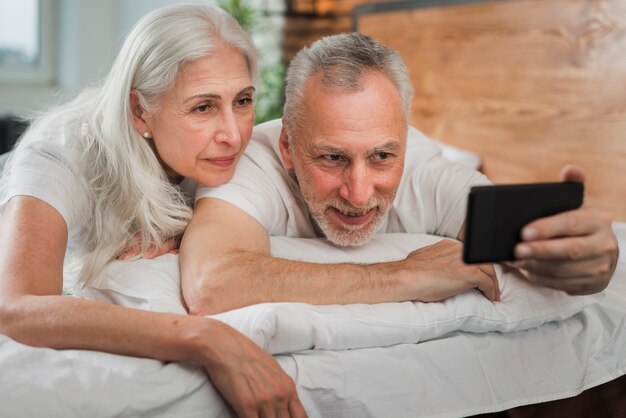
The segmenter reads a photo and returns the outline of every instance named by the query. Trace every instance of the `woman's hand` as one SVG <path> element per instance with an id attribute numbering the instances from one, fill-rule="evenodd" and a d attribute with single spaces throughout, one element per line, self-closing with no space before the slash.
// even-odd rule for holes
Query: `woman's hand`
<path id="1" fill-rule="evenodd" d="M 287 417 L 296 418 L 306 417 L 307 415 L 298 397 L 293 380 L 284 372 L 275 359 L 242 334 L 222 322 L 196 317 L 204 321 L 210 321 L 210 331 L 203 335 L 197 335 L 202 357 L 199 361 L 205 368 L 213 384 L 235 411 L 238 417 L 246 418 L 250 417 L 277 418 Z"/>
<path id="2" fill-rule="evenodd" d="M 149 247 L 143 254 L 141 258 L 148 259 L 152 259 L 165 254 L 178 254 L 182 235 L 177 237 L 171 238 L 165 241 L 162 245 Z M 141 254 L 141 246 L 140 236 L 136 235 L 117 258 L 119 260 L 127 260 L 135 258 Z"/>

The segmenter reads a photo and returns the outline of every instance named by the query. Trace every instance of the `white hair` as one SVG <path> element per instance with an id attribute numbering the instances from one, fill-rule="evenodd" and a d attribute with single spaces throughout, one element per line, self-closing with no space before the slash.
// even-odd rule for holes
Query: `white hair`
<path id="1" fill-rule="evenodd" d="M 221 45 L 236 48 L 246 59 L 251 78 L 257 79 L 257 53 L 250 37 L 228 13 L 216 7 L 203 5 L 176 5 L 159 9 L 147 15 L 138 22 L 126 39 L 106 79 L 100 88 L 85 91 L 73 101 L 50 112 L 37 120 L 27 132 L 13 154 L 17 153 L 34 138 L 53 137 L 67 131 L 72 141 L 78 141 L 83 154 L 81 159 L 82 169 L 88 174 L 85 180 L 92 217 L 85 221 L 86 233 L 74 258 L 80 260 L 81 266 L 77 285 L 84 285 L 94 278 L 136 235 L 140 235 L 143 251 L 183 232 L 191 217 L 192 211 L 178 187 L 170 183 L 150 143 L 137 133 L 132 122 L 129 94 L 135 89 L 142 108 L 148 112 L 156 112 L 161 95 L 170 89 L 183 64 L 210 54 Z"/>
<path id="2" fill-rule="evenodd" d="M 295 136 L 296 129 L 303 121 L 303 89 L 312 76 L 321 73 L 323 86 L 331 90 L 344 92 L 357 91 L 362 88 L 362 76 L 367 71 L 377 71 L 388 77 L 398 90 L 403 104 L 404 117 L 407 127 L 410 120 L 413 89 L 407 68 L 401 56 L 395 51 L 385 46 L 366 35 L 354 32 L 325 37 L 315 42 L 308 47 L 301 50 L 292 60 L 287 73 L 284 112 L 284 121 L 291 145 Z"/>

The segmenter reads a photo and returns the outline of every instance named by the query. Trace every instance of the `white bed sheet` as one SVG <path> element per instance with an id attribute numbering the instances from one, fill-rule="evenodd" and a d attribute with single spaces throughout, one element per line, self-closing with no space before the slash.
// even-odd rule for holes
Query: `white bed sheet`
<path id="1" fill-rule="evenodd" d="M 493 331 L 486 328 L 471 332 L 449 329 L 437 334 L 415 335 L 409 321 L 402 322 L 403 333 L 391 332 L 393 337 L 410 335 L 419 345 L 387 340 L 379 347 L 369 347 L 380 342 L 362 338 L 361 331 L 342 341 L 340 332 L 331 338 L 309 338 L 304 345 L 300 340 L 292 347 L 293 334 L 282 340 L 267 334 L 260 341 L 244 319 L 239 327 L 267 348 L 280 352 L 293 350 L 297 352 L 275 356 L 296 382 L 300 396 L 311 417 L 376 417 L 461 416 L 510 408 L 519 405 L 568 397 L 626 373 L 626 264 L 622 255 L 616 275 L 608 289 L 600 295 L 576 298 L 553 292 L 537 292 L 538 297 L 558 302 L 558 309 L 548 309 L 542 319 L 543 325 Z M 79 350 L 60 351 L 27 347 L 0 335 L 0 417 L 43 416 L 178 416 L 228 417 L 230 412 L 209 384 L 201 369 L 194 365 L 169 363 Z M 178 290 L 176 257 L 164 256 L 153 262 L 116 263 L 86 296 L 147 309 L 176 311 L 180 309 L 171 299 Z M 305 307 L 307 314 L 321 315 L 322 330 L 333 329 L 325 315 L 347 314 L 350 307 L 311 307 L 301 304 L 279 304 L 274 308 Z M 381 306 L 359 306 L 347 322 L 354 325 L 362 313 L 369 323 L 380 312 L 367 316 L 367 309 L 382 310 Z M 296 246 L 292 241 L 286 247 L 298 253 L 314 254 L 315 242 L 304 241 Z M 399 255 L 407 241 L 393 238 L 383 252 L 372 245 L 372 251 L 380 255 L 397 245 Z M 626 243 L 626 225 L 616 225 L 622 249 Z M 422 307 L 416 310 L 399 309 L 417 319 L 425 312 Z M 470 293 L 454 299 L 458 301 L 482 298 Z M 339 256 L 357 257 L 361 250 L 350 250 Z M 374 335 L 391 328 L 387 319 Z M 311 345 L 319 348 L 324 340 L 328 349 L 308 349 Z M 502 314 L 496 310 L 483 310 L 482 314 Z M 504 289 L 520 289 L 504 281 Z M 223 314 L 233 320 L 240 312 Z M 320 315 L 308 321 L 315 327 Z M 272 243 L 279 252 L 281 243 Z M 269 330 L 282 331 L 272 324 Z M 344 347 L 367 347 L 348 350 Z"/>

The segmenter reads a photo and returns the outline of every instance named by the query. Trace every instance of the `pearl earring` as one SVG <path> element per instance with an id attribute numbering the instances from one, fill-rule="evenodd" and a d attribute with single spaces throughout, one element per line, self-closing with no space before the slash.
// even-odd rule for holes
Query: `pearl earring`
<path id="1" fill-rule="evenodd" d="M 147 131 L 143 133 L 143 137 L 147 139 L 150 139 L 151 137 L 150 135 Z"/>

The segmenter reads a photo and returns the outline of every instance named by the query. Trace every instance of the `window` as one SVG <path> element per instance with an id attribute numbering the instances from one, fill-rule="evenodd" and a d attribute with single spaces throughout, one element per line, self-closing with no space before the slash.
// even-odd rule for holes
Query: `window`
<path id="1" fill-rule="evenodd" d="M 55 2 L 51 0 L 0 0 L 0 82 L 15 83 L 52 84 L 55 78 L 55 33 L 54 29 L 56 24 Z"/>

